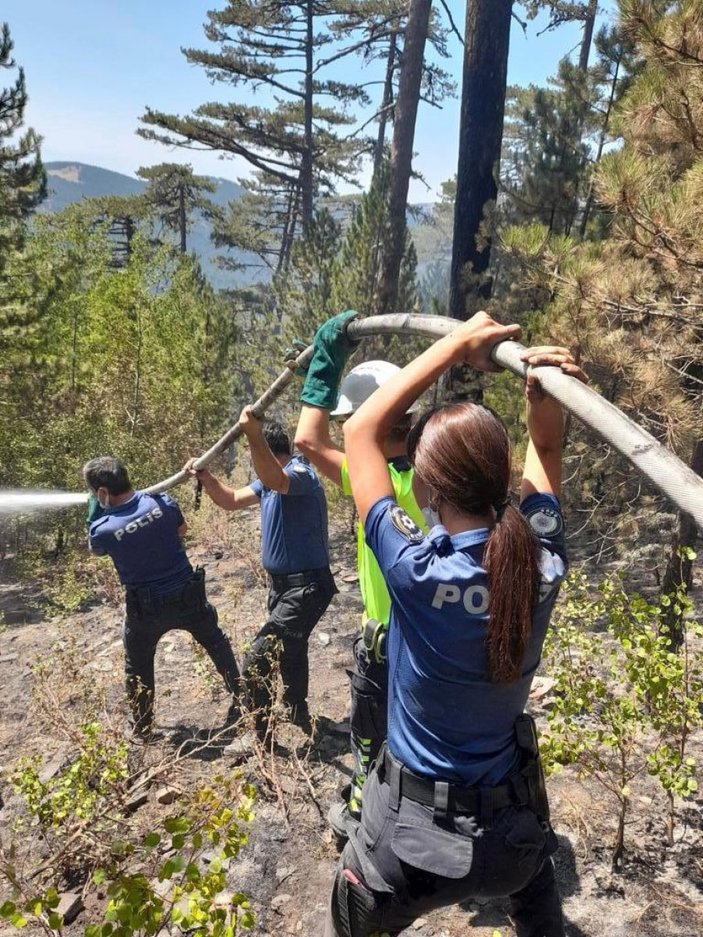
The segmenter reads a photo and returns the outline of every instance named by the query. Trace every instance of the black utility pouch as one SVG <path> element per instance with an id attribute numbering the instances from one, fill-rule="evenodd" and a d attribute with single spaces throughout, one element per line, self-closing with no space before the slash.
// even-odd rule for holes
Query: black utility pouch
<path id="1" fill-rule="evenodd" d="M 135 590 L 128 589 L 125 593 L 125 606 L 127 618 L 133 621 L 139 620 L 142 616 L 142 605 L 139 600 L 139 596 Z"/>
<path id="2" fill-rule="evenodd" d="M 205 607 L 207 602 L 205 587 L 205 571 L 203 567 L 197 567 L 193 572 L 192 576 L 184 591 L 184 603 L 188 608 L 200 609 Z"/>
<path id="3" fill-rule="evenodd" d="M 549 807 L 544 772 L 539 752 L 538 736 L 535 721 L 528 713 L 522 713 L 515 722 L 515 731 L 517 744 L 523 754 L 523 761 L 524 765 L 522 773 L 528 785 L 530 806 L 536 813 L 541 820 L 549 820 Z"/>

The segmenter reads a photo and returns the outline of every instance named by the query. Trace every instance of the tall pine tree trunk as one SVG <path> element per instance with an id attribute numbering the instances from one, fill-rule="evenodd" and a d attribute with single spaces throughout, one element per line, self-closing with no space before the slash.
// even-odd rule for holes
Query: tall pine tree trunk
<path id="1" fill-rule="evenodd" d="M 467 302 L 470 296 L 488 298 L 491 292 L 491 280 L 487 273 L 490 264 L 491 236 L 478 247 L 477 239 L 485 210 L 497 200 L 497 182 L 502 139 L 512 5 L 512 0 L 467 0 L 462 98 L 449 310 L 451 316 L 462 319 L 468 318 Z"/>
<path id="2" fill-rule="evenodd" d="M 314 0 L 308 0 L 306 7 L 306 37 L 305 60 L 306 64 L 305 85 L 304 116 L 304 145 L 301 163 L 302 210 L 304 232 L 312 219 L 313 213 L 313 70 L 314 16 Z"/>
<path id="3" fill-rule="evenodd" d="M 276 274 L 283 274 L 287 271 L 290 261 L 291 253 L 300 212 L 301 194 L 303 190 L 302 184 L 289 190 L 285 221 L 281 242 L 281 247 L 279 253 Z"/>
<path id="4" fill-rule="evenodd" d="M 614 105 L 622 55 L 616 62 L 609 97 L 608 103 L 599 134 L 599 140 L 596 155 L 592 165 L 587 196 L 582 215 L 579 228 L 579 238 L 584 238 L 593 202 L 595 170 L 601 161 L 612 111 Z"/>
<path id="5" fill-rule="evenodd" d="M 389 46 L 382 102 L 380 112 L 377 139 L 374 152 L 374 176 L 378 175 L 382 165 L 385 153 L 386 129 L 393 100 L 393 78 L 395 67 L 395 60 L 397 44 L 397 32 L 392 32 L 389 39 Z"/>
<path id="6" fill-rule="evenodd" d="M 183 184 L 180 184 L 178 189 L 179 197 L 179 221 L 180 243 L 180 249 L 181 253 L 185 254 L 187 250 L 187 220 L 185 204 L 185 188 Z"/>
<path id="7" fill-rule="evenodd" d="M 598 6 L 598 0 L 589 0 L 589 5 L 584 18 L 583 34 L 580 48 L 578 69 L 585 76 L 588 70 L 588 64 Z M 577 178 L 570 213 L 569 223 L 564 232 L 569 235 L 577 217 L 579 209 L 581 184 L 587 167 L 584 162 L 582 172 Z M 580 119 L 578 127 L 578 141 L 582 141 L 583 131 L 583 121 Z"/>
<path id="8" fill-rule="evenodd" d="M 394 113 L 393 136 L 391 154 L 391 172 L 389 196 L 389 225 L 388 238 L 384 254 L 379 300 L 379 310 L 381 314 L 394 312 L 397 300 L 399 275 L 405 246 L 406 226 L 406 212 L 416 120 L 420 94 L 425 44 L 427 39 L 432 0 L 410 0 L 409 16 L 405 30 L 397 97 Z"/>
<path id="9" fill-rule="evenodd" d="M 589 58 L 598 6 L 598 0 L 590 0 L 588 9 L 584 18 L 584 30 L 580 49 L 579 60 L 579 69 L 583 72 L 587 72 Z"/>

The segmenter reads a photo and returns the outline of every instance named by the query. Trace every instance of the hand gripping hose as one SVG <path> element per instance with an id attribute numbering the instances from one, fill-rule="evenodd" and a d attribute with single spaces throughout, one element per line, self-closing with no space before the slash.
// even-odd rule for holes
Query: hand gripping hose
<path id="1" fill-rule="evenodd" d="M 618 409 L 589 387 L 555 367 L 537 368 L 543 388 L 569 411 L 625 457 L 682 511 L 691 515 L 703 532 L 703 480 L 670 451 Z M 347 329 L 351 337 L 360 339 L 381 334 L 403 334 L 423 336 L 434 339 L 447 335 L 462 323 L 458 320 L 440 316 L 405 314 L 392 314 L 351 321 Z M 280 374 L 269 388 L 252 406 L 253 415 L 259 419 L 294 379 L 296 370 L 307 365 L 312 357 L 313 349 L 310 345 Z M 525 347 L 514 341 L 504 341 L 495 346 L 491 354 L 493 361 L 522 378 L 529 368 L 519 358 Z M 209 449 L 194 461 L 194 468 L 204 468 L 242 434 L 238 421 Z M 189 476 L 182 470 L 145 490 L 151 494 L 164 492 L 183 482 Z"/>

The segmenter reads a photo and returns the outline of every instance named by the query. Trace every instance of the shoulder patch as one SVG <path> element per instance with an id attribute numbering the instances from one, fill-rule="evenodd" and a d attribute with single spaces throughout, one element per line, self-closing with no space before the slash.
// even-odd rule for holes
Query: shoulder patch
<path id="1" fill-rule="evenodd" d="M 409 542 L 419 542 L 423 540 L 425 535 L 412 518 L 397 504 L 394 504 L 389 507 L 389 514 L 393 525 L 400 534 Z"/>
<path id="2" fill-rule="evenodd" d="M 299 463 L 293 466 L 293 471 L 299 474 L 307 474 L 307 467 L 304 465 Z"/>
<path id="3" fill-rule="evenodd" d="M 562 531 L 563 527 L 563 520 L 560 512 L 554 508 L 543 506 L 528 515 L 527 519 L 534 533 L 539 537 L 551 537 L 556 535 Z"/>

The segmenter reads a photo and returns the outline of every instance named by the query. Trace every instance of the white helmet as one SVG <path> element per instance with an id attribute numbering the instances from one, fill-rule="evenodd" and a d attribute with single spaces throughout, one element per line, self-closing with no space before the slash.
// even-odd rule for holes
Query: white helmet
<path id="1" fill-rule="evenodd" d="M 341 383 L 339 400 L 335 409 L 330 415 L 333 419 L 346 418 L 356 411 L 365 400 L 394 375 L 400 371 L 399 367 L 389 362 L 381 360 L 365 361 L 351 369 Z M 406 412 L 411 413 L 416 411 L 418 406 L 417 401 Z"/>

